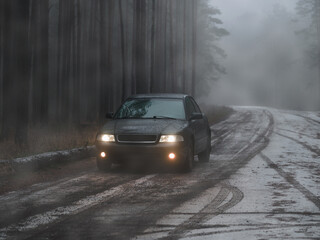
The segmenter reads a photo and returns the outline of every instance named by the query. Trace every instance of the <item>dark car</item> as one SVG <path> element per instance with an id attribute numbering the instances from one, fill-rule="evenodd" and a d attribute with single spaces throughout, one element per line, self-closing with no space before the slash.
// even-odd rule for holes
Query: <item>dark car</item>
<path id="1" fill-rule="evenodd" d="M 98 152 L 97 161 L 97 165 L 100 170 L 110 170 L 112 163 L 130 165 L 137 162 L 144 166 L 163 164 L 175 167 L 183 172 L 188 172 L 193 168 L 194 155 L 198 155 L 200 161 L 205 162 L 209 161 L 211 146 L 211 133 L 207 118 L 201 111 L 194 99 L 190 96 L 181 94 L 147 94 L 143 95 L 136 95 L 128 98 L 120 107 L 115 114 L 111 113 L 107 114 L 107 117 L 112 118 L 103 127 L 97 136 L 96 145 Z"/>

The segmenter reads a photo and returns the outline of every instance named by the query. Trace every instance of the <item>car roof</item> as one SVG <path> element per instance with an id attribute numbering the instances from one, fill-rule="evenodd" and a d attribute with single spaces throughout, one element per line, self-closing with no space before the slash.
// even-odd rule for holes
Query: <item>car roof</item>
<path id="1" fill-rule="evenodd" d="M 168 93 L 151 93 L 149 94 L 139 94 L 130 96 L 129 99 L 136 98 L 168 98 L 183 99 L 189 95 L 184 94 Z"/>

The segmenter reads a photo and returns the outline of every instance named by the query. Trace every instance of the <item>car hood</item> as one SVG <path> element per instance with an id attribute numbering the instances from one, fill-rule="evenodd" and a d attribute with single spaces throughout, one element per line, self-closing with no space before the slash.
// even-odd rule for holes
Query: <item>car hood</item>
<path id="1" fill-rule="evenodd" d="M 119 119 L 117 120 L 112 120 L 104 125 L 101 132 L 106 133 L 118 135 L 121 134 L 144 134 L 148 135 L 161 134 L 174 134 L 179 132 L 183 130 L 187 125 L 187 121 L 182 120 L 164 119 Z"/>

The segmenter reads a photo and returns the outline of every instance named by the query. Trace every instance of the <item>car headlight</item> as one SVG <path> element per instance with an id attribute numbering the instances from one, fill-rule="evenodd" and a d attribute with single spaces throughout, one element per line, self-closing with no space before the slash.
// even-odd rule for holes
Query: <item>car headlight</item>
<path id="1" fill-rule="evenodd" d="M 101 134 L 97 136 L 97 140 L 99 141 L 106 142 L 115 142 L 115 138 L 114 135 L 108 134 Z"/>
<path id="2" fill-rule="evenodd" d="M 160 138 L 159 142 L 161 143 L 166 142 L 179 142 L 184 141 L 184 140 L 183 136 L 179 135 L 162 135 Z"/>

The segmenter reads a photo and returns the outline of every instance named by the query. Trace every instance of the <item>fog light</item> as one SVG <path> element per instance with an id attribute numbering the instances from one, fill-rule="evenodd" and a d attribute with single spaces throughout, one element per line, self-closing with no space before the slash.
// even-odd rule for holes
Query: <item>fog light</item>
<path id="1" fill-rule="evenodd" d="M 174 153 L 171 153 L 168 155 L 169 159 L 174 160 L 176 156 Z"/>
<path id="2" fill-rule="evenodd" d="M 106 153 L 105 152 L 101 152 L 100 156 L 103 158 L 107 157 L 106 156 Z"/>

